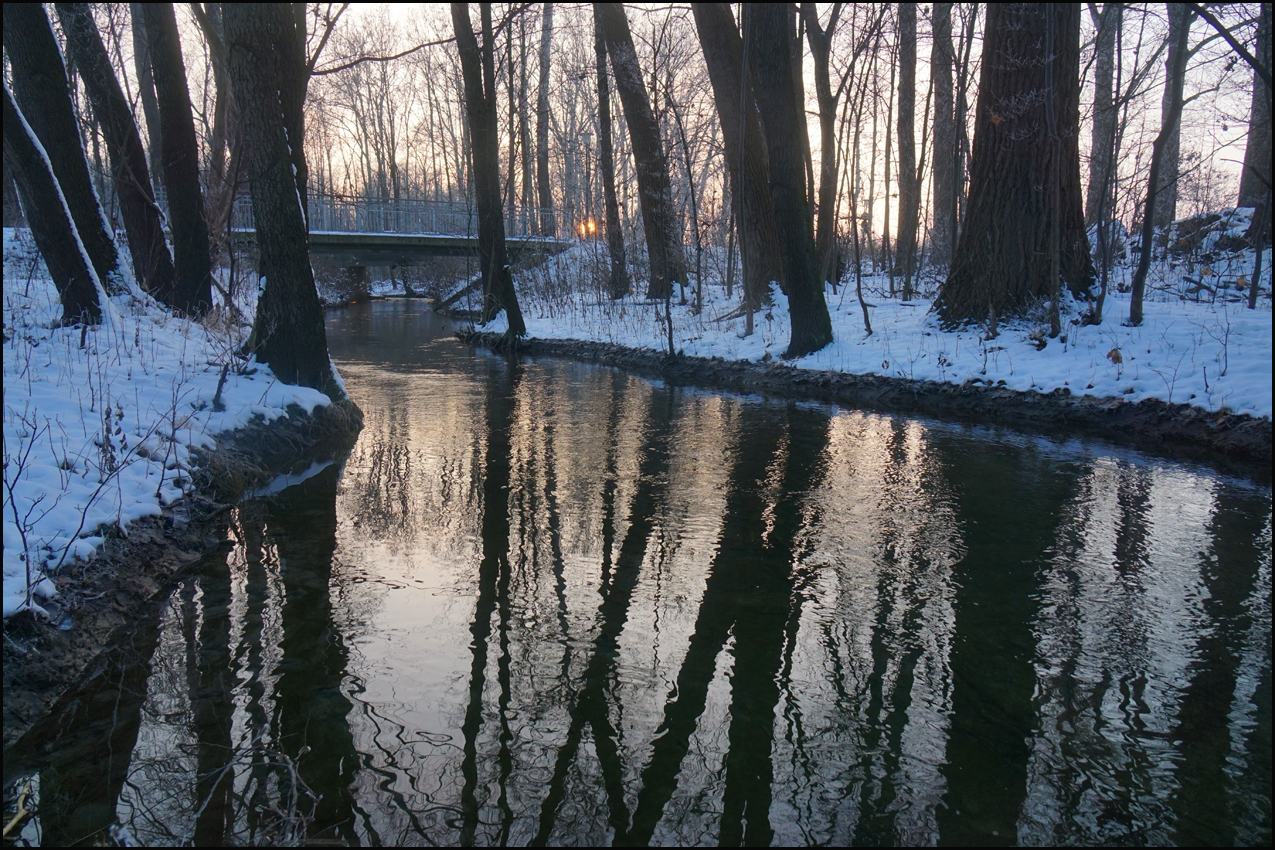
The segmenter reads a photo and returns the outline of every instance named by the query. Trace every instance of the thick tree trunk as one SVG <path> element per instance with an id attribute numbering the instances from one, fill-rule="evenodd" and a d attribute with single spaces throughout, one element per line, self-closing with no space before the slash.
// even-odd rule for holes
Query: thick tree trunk
<path id="1" fill-rule="evenodd" d="M 171 294 L 174 278 L 173 262 L 167 246 L 140 135 L 127 101 L 115 74 L 88 5 L 81 3 L 57 3 L 56 7 L 67 41 L 67 54 L 80 70 L 90 102 L 105 139 L 111 161 L 113 178 L 136 278 L 144 289 L 165 302 Z"/>
<path id="2" fill-rule="evenodd" d="M 337 400 L 344 395 L 336 381 L 329 361 L 322 313 L 309 260 L 307 230 L 293 175 L 281 93 L 289 74 L 280 67 L 291 60 L 275 48 L 293 22 L 288 4 L 225 4 L 224 19 L 228 66 L 234 97 L 243 119 L 244 160 L 252 201 L 259 253 L 258 272 L 265 282 L 258 303 L 253 335 L 256 359 L 267 364 L 282 382 L 317 388 Z"/>
<path id="3" fill-rule="evenodd" d="M 171 3 L 150 3 L 142 5 L 152 64 L 163 139 L 162 161 L 172 235 L 176 285 L 167 301 L 179 309 L 196 315 L 211 307 L 211 256 L 199 177 L 199 154 L 174 9 Z"/>
<path id="4" fill-rule="evenodd" d="M 62 324 L 97 323 L 101 317 L 97 286 L 94 282 L 94 273 L 82 249 L 68 210 L 62 201 L 57 183 L 45 155 L 6 87 L 4 91 L 3 154 L 8 171 L 13 177 L 28 225 L 57 290 L 63 307 Z"/>
<path id="5" fill-rule="evenodd" d="M 896 263 L 904 278 L 903 301 L 911 300 L 920 202 L 920 196 L 916 165 L 915 121 L 916 67 L 916 3 L 900 3 L 899 8 L 899 35 L 900 39 L 898 128 L 899 144 L 899 219 Z"/>
<path id="6" fill-rule="evenodd" d="M 119 259 L 93 187 L 70 98 L 70 89 L 62 57 L 48 18 L 41 4 L 4 3 L 3 43 L 10 60 L 14 100 L 45 150 L 80 238 L 101 283 L 111 291 L 118 289 Z"/>
<path id="7" fill-rule="evenodd" d="M 1171 159 L 1176 158 L 1181 114 L 1183 106 L 1183 93 L 1189 31 L 1194 15 L 1193 9 L 1186 7 L 1183 17 L 1172 25 L 1169 53 L 1172 60 L 1167 69 L 1166 89 L 1163 101 L 1166 111 L 1163 117 L 1161 129 L 1153 145 L 1148 182 L 1148 189 L 1141 232 L 1140 255 L 1131 286 L 1129 325 L 1138 326 L 1142 324 L 1145 283 L 1150 264 L 1156 212 L 1162 209 L 1159 195 L 1165 186 L 1164 170 L 1168 165 L 1177 166 Z M 1171 8 L 1170 15 L 1179 14 Z"/>
<path id="8" fill-rule="evenodd" d="M 772 203 L 781 245 L 781 253 L 790 311 L 791 335 L 785 358 L 801 357 L 825 347 L 832 339 L 831 323 L 818 271 L 813 234 L 812 213 L 806 191 L 805 152 L 801 148 L 804 135 L 792 129 L 805 123 L 804 105 L 794 97 L 800 65 L 794 58 L 792 44 L 796 37 L 794 9 L 782 3 L 745 5 L 746 27 L 750 32 L 749 62 L 756 71 L 756 94 L 769 156 Z"/>
<path id="9" fill-rule="evenodd" d="M 1159 181 L 1155 194 L 1156 198 L 1153 220 L 1154 226 L 1164 228 L 1170 226 L 1176 219 L 1176 209 L 1180 171 L 1180 106 L 1175 120 L 1169 121 L 1174 109 L 1171 93 L 1171 85 L 1166 84 L 1162 102 L 1162 134 L 1167 130 L 1164 140 Z M 1166 3 L 1169 22 L 1169 47 L 1166 62 L 1166 75 L 1170 75 L 1179 62 L 1176 52 L 1178 44 L 1187 44 L 1186 40 L 1179 37 L 1181 30 L 1189 27 L 1193 17 L 1186 3 Z"/>
<path id="10" fill-rule="evenodd" d="M 156 186 L 161 186 L 163 180 L 162 165 L 162 130 L 155 90 L 150 47 L 150 39 L 145 27 L 144 3 L 130 3 L 130 15 L 134 48 L 134 63 L 147 133 L 149 166 Z"/>
<path id="11" fill-rule="evenodd" d="M 1046 4 L 989 5 L 977 108 L 968 212 L 946 280 L 934 305 L 945 325 L 990 319 L 993 333 L 998 318 L 1020 314 L 1053 292 L 1051 232 L 1055 210 L 1060 213 L 1057 232 L 1060 277 L 1074 295 L 1088 298 L 1094 277 L 1084 226 L 1079 170 L 1078 137 L 1080 5 L 1056 5 L 1053 45 L 1046 44 Z M 1053 102 L 1059 139 L 1050 139 L 1048 108 L 1046 63 L 1053 61 Z M 1057 204 L 1049 188 L 1057 180 Z"/>
<path id="12" fill-rule="evenodd" d="M 1123 9 L 1122 3 L 1105 3 L 1101 15 L 1092 14 L 1097 31 L 1094 66 L 1094 115 L 1091 136 L 1091 154 L 1085 212 L 1086 226 L 1098 224 L 1100 207 L 1104 210 L 1103 219 L 1110 220 L 1113 207 L 1111 192 L 1114 145 L 1119 113 L 1113 102 L 1113 84 L 1116 37 L 1120 26 Z"/>
<path id="13" fill-rule="evenodd" d="M 550 181 L 548 144 L 550 124 L 549 99 L 553 21 L 553 3 L 544 3 L 540 49 L 539 78 L 537 109 L 536 148 L 537 185 L 541 212 L 540 231 L 545 236 L 556 236 L 556 220 L 552 214 L 553 202 L 553 193 Z"/>
<path id="14" fill-rule="evenodd" d="M 783 275 L 780 244 L 770 192 L 769 159 L 760 119 L 754 107 L 753 82 L 742 77 L 748 70 L 744 64 L 744 46 L 728 4 L 718 3 L 695 3 L 692 7 L 714 94 L 730 177 L 731 195 L 739 236 L 746 301 L 753 309 L 770 302 L 770 284 L 786 285 Z"/>
<path id="15" fill-rule="evenodd" d="M 933 128 L 934 140 L 933 229 L 931 239 L 931 257 L 934 264 L 945 265 L 949 263 L 955 239 L 957 148 L 954 108 L 953 71 L 954 60 L 952 42 L 951 3 L 935 3 L 933 10 L 933 30 L 934 44 L 931 55 L 931 78 L 933 82 L 935 111 Z"/>
<path id="16" fill-rule="evenodd" d="M 632 289 L 626 258 L 615 183 L 609 84 L 605 44 L 605 39 L 595 20 L 595 51 L 599 123 L 599 165 L 603 178 L 606 234 L 611 263 L 608 291 L 612 299 L 619 299 L 630 293 Z"/>
<path id="17" fill-rule="evenodd" d="M 478 213 L 479 245 L 482 278 L 485 295 L 481 323 L 486 324 L 496 317 L 502 309 L 506 311 L 511 336 L 526 336 L 526 329 L 515 293 L 506 249 L 500 188 L 499 137 L 490 3 L 480 4 L 484 42 L 480 50 L 471 25 L 466 3 L 452 3 L 451 8 L 464 81 L 467 120 L 471 134 L 476 204 Z"/>
<path id="18" fill-rule="evenodd" d="M 675 282 L 686 283 L 686 269 L 680 226 L 673 201 L 668 166 L 657 123 L 645 87 L 622 4 L 596 3 L 594 9 L 596 22 L 603 35 L 625 115 L 637 169 L 637 179 L 651 270 L 646 297 L 653 299 L 665 299 Z"/>
<path id="19" fill-rule="evenodd" d="M 1251 103 L 1248 136 L 1238 198 L 1238 206 L 1257 207 L 1265 201 L 1271 179 L 1272 121 L 1272 90 L 1255 70 L 1253 77 L 1253 93 Z M 1271 68 L 1272 3 L 1262 3 L 1257 42 L 1256 59 L 1267 68 Z"/>

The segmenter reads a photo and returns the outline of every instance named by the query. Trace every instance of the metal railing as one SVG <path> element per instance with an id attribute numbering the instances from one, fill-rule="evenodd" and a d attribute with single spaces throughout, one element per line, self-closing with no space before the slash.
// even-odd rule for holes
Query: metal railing
<path id="1" fill-rule="evenodd" d="M 307 200 L 310 232 L 429 234 L 476 237 L 478 228 L 477 210 L 472 204 L 414 199 L 384 200 L 326 195 L 311 195 Z M 572 238 L 574 234 L 565 221 L 561 211 L 510 206 L 503 211 L 506 237 L 538 237 L 552 233 L 559 238 Z M 241 231 L 255 230 L 251 199 L 240 196 L 234 203 L 231 218 L 231 228 Z"/>

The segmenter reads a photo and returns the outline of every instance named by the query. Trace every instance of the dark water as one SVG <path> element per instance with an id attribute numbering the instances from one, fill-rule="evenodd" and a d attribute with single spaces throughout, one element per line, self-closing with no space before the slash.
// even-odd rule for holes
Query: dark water
<path id="1" fill-rule="evenodd" d="M 611 370 L 558 361 L 513 363 L 458 346 L 440 321 L 412 302 L 355 306 L 328 319 L 333 354 L 368 422 L 347 462 L 236 511 L 229 540 L 106 665 L 60 720 L 62 729 L 31 773 L 40 816 L 25 832 L 47 844 L 95 840 L 114 819 L 144 843 L 278 841 L 290 826 L 277 812 L 309 808 L 297 778 L 319 796 L 309 837 L 352 844 L 842 844 L 1264 844 L 1271 842 L 1271 487 L 1102 445 L 1060 442 L 936 422 L 661 386 Z"/>

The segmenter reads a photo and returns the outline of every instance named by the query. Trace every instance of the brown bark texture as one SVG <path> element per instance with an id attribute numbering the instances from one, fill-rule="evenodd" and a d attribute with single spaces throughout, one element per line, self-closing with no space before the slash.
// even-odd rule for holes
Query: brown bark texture
<path id="1" fill-rule="evenodd" d="M 647 298 L 665 299 L 675 282 L 686 283 L 687 275 L 680 225 L 673 200 L 668 165 L 661 139 L 660 129 L 652 111 L 622 4 L 596 3 L 594 7 L 595 18 L 604 38 L 625 116 L 637 169 L 637 179 L 650 267 Z"/>
<path id="2" fill-rule="evenodd" d="M 1253 86 L 1248 135 L 1238 198 L 1238 206 L 1256 207 L 1263 203 L 1271 181 L 1272 119 L 1272 89 L 1255 70 L 1253 76 Z M 1262 3 L 1258 32 L 1256 58 L 1265 68 L 1271 69 L 1272 3 Z"/>
<path id="3" fill-rule="evenodd" d="M 818 213 L 816 224 L 816 244 L 819 260 L 820 279 L 836 285 L 839 281 L 834 280 L 836 263 L 835 251 L 837 192 L 837 165 L 836 112 L 839 92 L 834 94 L 831 83 L 830 64 L 831 44 L 842 4 L 834 4 L 827 27 L 820 26 L 814 3 L 801 3 L 801 12 L 812 56 L 820 127 L 821 155 L 817 195 Z"/>
<path id="4" fill-rule="evenodd" d="M 494 51 L 490 4 L 480 4 L 484 42 L 480 49 L 470 22 L 467 3 L 452 3 L 451 9 L 463 74 L 467 117 L 472 143 L 473 171 L 478 221 L 479 250 L 484 293 L 484 302 L 480 323 L 486 324 L 496 317 L 502 309 L 506 311 L 511 336 L 526 336 L 526 328 L 516 297 L 506 248 L 500 187 L 499 131 L 494 73 Z"/>
<path id="5" fill-rule="evenodd" d="M 174 9 L 170 3 L 140 3 L 145 22 L 162 132 L 162 161 L 172 239 L 176 282 L 171 296 L 166 300 L 176 308 L 194 314 L 202 313 L 211 306 L 211 257 L 199 176 L 199 156 L 192 111 Z"/>
<path id="6" fill-rule="evenodd" d="M 920 205 L 919 182 L 917 178 L 915 128 L 916 64 L 916 3 L 900 3 L 899 8 L 899 99 L 898 113 L 899 161 L 899 215 L 896 260 L 898 270 L 904 277 L 903 300 L 910 300 L 912 292 L 912 276 L 914 268 Z"/>
<path id="7" fill-rule="evenodd" d="M 56 8 L 67 42 L 67 55 L 78 68 L 95 115 L 105 140 L 111 162 L 112 176 L 136 278 L 142 288 L 164 303 L 171 296 L 174 277 L 173 263 L 165 238 L 141 138 L 131 110 L 114 71 L 88 5 L 83 3 L 57 3 Z"/>
<path id="8" fill-rule="evenodd" d="M 62 324 L 97 323 L 101 317 L 98 293 L 88 261 L 78 245 L 74 225 L 60 197 L 56 180 L 34 137 L 30 133 L 7 86 L 4 90 L 3 139 L 3 155 L 8 170 L 13 177 L 28 225 L 57 290 L 63 307 Z"/>
<path id="9" fill-rule="evenodd" d="M 633 290 L 628 270 L 616 191 L 610 98 L 610 89 L 607 67 L 605 40 L 595 21 L 595 52 L 599 122 L 599 165 L 603 180 L 606 236 L 611 263 L 608 290 L 610 297 L 614 299 L 622 298 Z"/>
<path id="10" fill-rule="evenodd" d="M 1172 85 L 1166 84 L 1162 100 L 1162 131 L 1165 135 L 1163 151 L 1153 219 L 1155 227 L 1169 227 L 1176 219 L 1176 211 L 1180 173 L 1180 106 L 1177 112 L 1177 117 L 1170 120 L 1174 109 L 1171 94 Z M 1169 25 L 1169 43 L 1166 62 L 1166 80 L 1178 65 L 1177 51 L 1186 49 L 1187 40 L 1179 35 L 1184 28 L 1188 29 L 1193 16 L 1187 4 L 1181 3 L 1166 3 Z"/>
<path id="11" fill-rule="evenodd" d="M 1091 134 L 1091 150 L 1085 211 L 1086 226 L 1098 224 L 1100 204 L 1103 210 L 1103 219 L 1110 220 L 1113 208 L 1111 195 L 1114 143 L 1118 120 L 1118 110 L 1114 104 L 1113 87 L 1115 47 L 1123 10 L 1123 3 L 1105 3 L 1100 15 L 1094 16 L 1097 29 L 1094 65 L 1094 113 Z"/>
<path id="12" fill-rule="evenodd" d="M 150 51 L 150 39 L 146 30 L 143 3 L 129 3 L 134 47 L 134 68 L 138 81 L 139 95 L 145 120 L 148 157 L 153 179 L 157 187 L 162 185 L 162 130 L 155 90 Z"/>
<path id="13" fill-rule="evenodd" d="M 931 78 L 934 86 L 933 153 L 934 164 L 933 177 L 933 226 L 931 240 L 931 260 L 936 264 L 945 265 L 949 262 L 955 239 L 957 146 L 954 107 L 953 72 L 954 61 L 952 40 L 951 3 L 935 3 L 933 10 L 933 32 L 934 44 L 931 55 Z"/>
<path id="14" fill-rule="evenodd" d="M 948 275 L 934 307 L 946 325 L 1021 315 L 1051 293 L 1051 226 L 1055 208 L 1059 211 L 1059 269 L 1063 283 L 1076 297 L 1088 297 L 1095 277 L 1084 227 L 1078 145 L 1080 4 L 1055 4 L 1053 45 L 1046 45 L 1046 4 L 991 4 L 988 11 L 973 144 L 968 210 Z M 1051 99 L 1060 139 L 1050 139 L 1048 109 Z M 1046 85 L 1046 62 L 1054 61 L 1052 99 Z M 1060 194 L 1055 205 L 1052 188 Z"/>
<path id="15" fill-rule="evenodd" d="M 344 396 L 335 380 L 328 355 L 323 317 L 310 264 L 305 220 L 292 171 L 280 93 L 285 75 L 278 66 L 290 60 L 274 48 L 292 21 L 288 4 L 227 4 L 223 11 L 228 67 L 234 97 L 243 117 L 244 159 L 256 226 L 259 255 L 258 272 L 263 279 L 253 333 L 256 358 L 270 366 L 280 381 L 319 389 L 335 400 Z"/>
<path id="16" fill-rule="evenodd" d="M 550 124 L 549 93 L 553 23 L 553 3 L 545 3 L 543 8 L 537 106 L 536 149 L 537 186 L 540 206 L 545 213 L 541 216 L 540 231 L 542 235 L 556 236 L 556 221 L 550 212 L 553 206 L 553 193 L 550 181 L 548 148 Z"/>
<path id="17" fill-rule="evenodd" d="M 749 66 L 756 71 L 756 94 L 769 156 L 771 195 L 776 224 L 781 243 L 781 258 L 789 305 L 791 332 L 785 358 L 801 357 L 825 347 L 832 339 L 831 323 L 818 270 L 813 234 L 812 212 L 807 194 L 805 165 L 809 150 L 802 150 L 803 133 L 794 133 L 792 128 L 805 123 L 804 104 L 793 96 L 797 87 L 794 78 L 800 73 L 799 54 L 795 56 L 792 45 L 796 38 L 794 8 L 780 2 L 748 5 L 744 9 Z"/>
<path id="18" fill-rule="evenodd" d="M 754 309 L 769 301 L 772 282 L 784 287 L 780 244 L 770 192 L 769 157 L 761 124 L 755 108 L 755 98 L 751 79 L 745 84 L 744 45 L 728 3 L 697 3 L 692 5 L 700 42 L 708 69 L 723 138 L 743 267 L 745 297 Z"/>
<path id="19" fill-rule="evenodd" d="M 76 228 L 101 283 L 113 292 L 118 286 L 119 263 L 117 253 L 92 184 L 76 118 L 71 104 L 69 84 L 62 56 L 46 13 L 40 4 L 4 3 L 3 43 L 10 60 L 14 99 L 46 153 Z"/>

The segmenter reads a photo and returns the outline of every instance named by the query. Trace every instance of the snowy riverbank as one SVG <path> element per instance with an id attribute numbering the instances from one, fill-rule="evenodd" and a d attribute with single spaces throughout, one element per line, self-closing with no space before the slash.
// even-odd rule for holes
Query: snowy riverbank
<path id="1" fill-rule="evenodd" d="M 189 492 L 197 453 L 217 446 L 216 436 L 258 421 L 281 418 L 292 404 L 308 412 L 330 400 L 318 391 L 279 383 L 264 365 L 243 365 L 232 353 L 242 341 L 243 327 L 222 317 L 199 323 L 178 319 L 152 303 L 140 303 L 127 295 L 112 298 L 104 323 L 93 328 L 54 328 L 61 311 L 57 295 L 31 242 L 4 229 L 3 375 L 4 503 L 3 532 L 3 614 L 6 618 L 29 605 L 39 613 L 41 600 L 55 596 L 58 567 L 93 554 L 108 535 L 177 502 Z"/>

